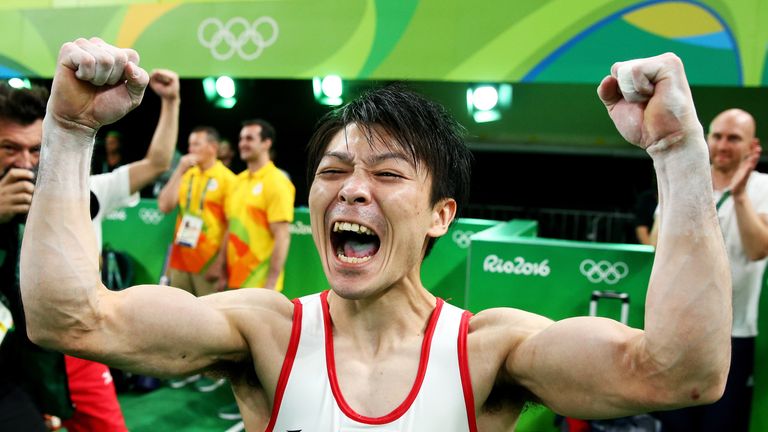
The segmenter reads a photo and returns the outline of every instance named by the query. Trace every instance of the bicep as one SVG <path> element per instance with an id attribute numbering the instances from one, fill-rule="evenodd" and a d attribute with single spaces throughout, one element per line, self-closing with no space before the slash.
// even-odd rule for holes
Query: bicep
<path id="1" fill-rule="evenodd" d="M 525 338 L 510 352 L 505 364 L 507 373 L 516 381 L 533 393 L 549 407 L 559 413 L 584 418 L 615 417 L 643 411 L 650 407 L 645 401 L 651 400 L 653 389 L 650 371 L 654 369 L 642 352 L 643 332 L 605 318 L 579 317 L 564 320 L 549 324 Z"/>
<path id="2" fill-rule="evenodd" d="M 247 314 L 260 318 L 266 328 L 272 318 L 260 304 L 249 301 L 239 301 L 233 293 L 224 293 L 198 298 L 180 289 L 162 286 L 142 285 L 117 292 L 103 291 L 98 300 L 99 319 L 95 327 L 82 334 L 82 342 L 74 346 L 81 348 L 83 356 L 126 370 L 158 376 L 182 375 L 201 370 L 225 360 L 237 361 L 249 356 L 247 337 L 243 330 L 242 316 Z"/>

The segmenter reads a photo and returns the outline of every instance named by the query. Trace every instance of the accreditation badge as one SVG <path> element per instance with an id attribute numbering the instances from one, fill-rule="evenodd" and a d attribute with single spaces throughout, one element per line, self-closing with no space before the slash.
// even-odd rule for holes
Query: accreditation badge
<path id="1" fill-rule="evenodd" d="M 8 332 L 13 329 L 14 323 L 11 312 L 10 311 L 3 302 L 0 302 L 0 342 L 1 344 Z"/>
<path id="2" fill-rule="evenodd" d="M 184 215 L 176 235 L 175 243 L 181 246 L 192 248 L 196 247 L 203 228 L 203 220 L 199 217 L 191 215 Z"/>

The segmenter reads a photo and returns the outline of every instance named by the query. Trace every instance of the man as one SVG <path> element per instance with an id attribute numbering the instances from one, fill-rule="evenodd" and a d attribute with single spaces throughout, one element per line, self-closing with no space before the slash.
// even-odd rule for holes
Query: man
<path id="1" fill-rule="evenodd" d="M 222 139 L 219 144 L 217 155 L 217 157 L 225 166 L 231 170 L 233 170 L 232 166 L 234 161 L 235 154 L 231 144 L 228 140 Z"/>
<path id="2" fill-rule="evenodd" d="M 41 408 L 61 416 L 72 413 L 66 397 L 58 399 L 63 407 L 41 406 L 31 393 L 37 393 L 31 386 L 36 386 L 43 381 L 35 378 L 36 373 L 29 373 L 22 358 L 22 352 L 37 351 L 26 339 L 24 321 L 17 281 L 18 255 L 23 219 L 28 212 L 33 190 L 34 173 L 39 157 L 42 125 L 48 93 L 45 89 L 39 87 L 17 90 L 5 84 L 0 84 L 0 314 L 2 324 L 0 332 L 0 424 L 9 430 L 46 431 Z M 52 358 L 59 368 L 55 383 L 67 386 L 60 355 Z"/>
<path id="3" fill-rule="evenodd" d="M 755 340 L 757 333 L 758 305 L 768 253 L 768 175 L 754 171 L 761 152 L 759 140 L 755 135 L 755 121 L 748 112 L 738 109 L 729 109 L 717 115 L 710 125 L 707 140 L 709 146 L 713 194 L 731 268 L 733 317 L 731 345 L 732 354 L 729 374 L 724 395 L 719 401 L 711 405 L 658 414 L 663 423 L 665 431 L 748 431 L 752 404 Z"/>
<path id="4" fill-rule="evenodd" d="M 169 267 L 170 286 L 184 289 L 198 297 L 216 292 L 218 279 L 212 264 L 216 259 L 226 228 L 226 219 L 224 213 L 224 206 L 229 188 L 235 177 L 233 173 L 217 159 L 218 144 L 220 139 L 217 131 L 211 127 L 198 126 L 189 135 L 189 153 L 181 158 L 173 174 L 158 196 L 158 209 L 167 214 L 178 206 L 179 211 L 174 239 L 171 248 Z"/>
<path id="5" fill-rule="evenodd" d="M 290 224 L 293 220 L 295 187 L 284 173 L 275 166 L 271 159 L 276 133 L 274 127 L 264 119 L 243 121 L 238 146 L 241 158 L 247 165 L 247 169 L 238 175 L 232 186 L 225 208 L 228 228 L 216 265 L 220 272 L 219 290 L 243 288 L 264 288 L 279 291 L 283 289 L 284 275 L 283 271 L 290 244 Z M 241 415 L 236 403 L 219 408 L 218 415 L 224 419 L 240 419 Z"/>
<path id="6" fill-rule="evenodd" d="M 259 287 L 282 291 L 284 278 L 283 269 L 287 257 L 290 241 L 289 225 L 293 220 L 295 188 L 289 179 L 271 161 L 270 154 L 275 138 L 275 131 L 271 124 L 261 119 L 245 121 L 240 132 L 239 147 L 241 158 L 247 163 L 247 169 L 238 175 L 231 189 L 225 209 L 228 227 L 227 241 L 217 264 L 226 272 L 220 283 L 231 288 Z"/>
<path id="7" fill-rule="evenodd" d="M 16 346 L 15 352 L 4 350 L 1 358 L 11 361 L 23 361 L 22 371 L 32 371 L 21 375 L 27 377 L 44 373 L 39 379 L 49 383 L 45 392 L 36 394 L 37 398 L 47 401 L 44 406 L 50 413 L 73 417 L 64 421 L 64 426 L 72 432 L 92 430 L 126 430 L 109 371 L 104 365 L 74 357 L 45 353 L 18 336 L 25 334 L 20 305 L 12 300 L 18 296 L 15 272 L 19 237 L 34 189 L 34 174 L 39 160 L 47 93 L 40 89 L 18 91 L 6 89 L 0 115 L 0 172 L 7 172 L 0 183 L 0 202 L 12 205 L 0 204 L 0 228 L 5 234 L 1 236 L 11 247 L 4 248 L 7 259 L 0 280 L 4 293 L 11 303 L 14 321 L 18 327 L 12 336 L 18 340 L 8 342 Z M 93 196 L 90 203 L 93 218 L 91 230 L 97 234 L 99 249 L 101 245 L 101 219 L 103 215 L 130 202 L 130 197 L 169 167 L 178 127 L 179 83 L 177 75 L 171 71 L 157 70 L 152 73 L 150 86 L 161 97 L 162 105 L 160 117 L 152 142 L 144 159 L 119 168 L 112 173 L 88 177 Z M 70 412 L 66 398 L 68 389 L 75 412 Z M 41 360 L 37 363 L 29 362 L 30 353 Z M 17 430 L 35 430 L 20 426 Z M 41 370 L 32 369 L 38 363 Z"/>
<path id="8" fill-rule="evenodd" d="M 129 369 L 163 375 L 179 375 L 213 368 L 228 369 L 247 430 L 370 430 L 427 431 L 510 430 L 527 400 L 537 399 L 561 414 L 584 418 L 619 416 L 637 412 L 713 402 L 721 394 L 728 368 L 730 323 L 729 269 L 711 197 L 705 144 L 680 60 L 672 54 L 616 64 L 597 90 L 623 137 L 648 151 L 657 166 L 664 208 L 660 241 L 647 297 L 645 330 L 632 329 L 610 320 L 585 316 L 556 322 L 518 310 L 499 308 L 472 315 L 433 297 L 420 283 L 420 263 L 433 240 L 446 232 L 468 188 L 470 156 L 456 124 L 441 107 L 399 89 L 381 89 L 330 115 L 319 128 L 309 146 L 309 171 L 313 176 L 309 199 L 313 234 L 332 291 L 292 301 L 272 290 L 234 290 L 198 298 L 178 289 L 144 285 L 113 293 L 103 288 L 97 277 L 96 249 L 87 237 L 87 186 L 77 165 L 87 160 L 97 128 L 122 116 L 140 103 L 147 77 L 134 50 L 115 48 L 96 38 L 65 44 L 60 52 L 43 144 L 45 155 L 22 249 L 22 288 L 30 336 L 43 345 L 119 364 Z M 45 219 L 53 208 L 60 214 L 56 225 Z M 41 263 L 46 272 L 33 271 Z"/>
<path id="9" fill-rule="evenodd" d="M 112 171 L 123 164 L 123 137 L 121 133 L 117 131 L 108 131 L 104 139 L 103 153 L 98 157 L 94 154 L 92 166 L 92 172 L 96 174 L 107 173 Z"/>

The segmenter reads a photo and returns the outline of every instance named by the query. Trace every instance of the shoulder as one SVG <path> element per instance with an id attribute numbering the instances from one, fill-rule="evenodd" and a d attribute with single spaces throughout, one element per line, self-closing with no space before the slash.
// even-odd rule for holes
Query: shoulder
<path id="1" fill-rule="evenodd" d="M 287 340 L 292 325 L 294 310 L 294 303 L 283 295 L 275 291 L 257 288 L 242 288 L 200 297 L 200 299 L 222 312 L 233 326 L 251 342 L 266 343 L 265 338 L 277 342 L 282 339 Z"/>
<path id="2" fill-rule="evenodd" d="M 214 176 L 227 180 L 232 180 L 236 178 L 236 175 L 226 166 L 220 161 L 216 161 L 214 172 Z"/>
<path id="3" fill-rule="evenodd" d="M 285 172 L 284 172 L 275 166 L 273 164 L 269 169 L 266 176 L 269 182 L 293 189 L 294 186 L 292 182 Z"/>
<path id="4" fill-rule="evenodd" d="M 526 400 L 530 400 L 526 393 L 507 372 L 506 365 L 509 360 L 524 341 L 551 325 L 552 321 L 544 317 L 517 309 L 509 308 L 495 308 L 482 311 L 472 317 L 470 321 L 467 342 L 468 356 L 473 389 L 478 406 L 484 406 L 496 399 L 492 395 L 495 389 L 505 388 L 504 393 L 517 394 L 513 403 L 519 408 Z M 511 393 L 511 388 L 517 389 Z"/>
<path id="5" fill-rule="evenodd" d="M 532 336 L 540 332 L 551 325 L 553 321 L 539 315 L 512 308 L 494 308 L 480 312 L 472 317 L 469 324 L 467 347 L 471 358 L 484 359 L 493 359 L 496 369 L 500 368 L 509 356 L 513 354 L 522 343 Z"/>
<path id="6" fill-rule="evenodd" d="M 762 192 L 768 189 L 768 174 L 756 171 L 753 171 L 750 176 L 750 184 L 751 184 Z"/>
<path id="7" fill-rule="evenodd" d="M 469 331 L 469 338 L 492 339 L 501 338 L 506 341 L 505 345 L 514 344 L 519 342 L 551 325 L 553 321 L 542 316 L 518 309 L 510 308 L 493 308 L 482 311 L 475 315 L 470 320 Z"/>

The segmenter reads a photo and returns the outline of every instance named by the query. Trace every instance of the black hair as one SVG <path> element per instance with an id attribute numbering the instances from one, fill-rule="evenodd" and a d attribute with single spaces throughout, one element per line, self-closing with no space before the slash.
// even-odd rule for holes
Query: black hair
<path id="1" fill-rule="evenodd" d="M 207 135 L 207 140 L 216 144 L 220 142 L 221 138 L 219 132 L 214 128 L 210 126 L 196 126 L 190 133 L 205 132 Z"/>
<path id="2" fill-rule="evenodd" d="M 12 87 L 5 82 L 0 82 L 0 120 L 10 121 L 19 125 L 26 126 L 44 118 L 46 110 L 46 106 L 49 95 L 47 88 L 35 86 L 29 89 L 25 88 L 17 89 Z"/>
<path id="3" fill-rule="evenodd" d="M 276 138 L 276 130 L 270 123 L 265 120 L 261 119 L 251 119 L 242 122 L 241 127 L 254 126 L 261 126 L 260 135 L 261 140 L 265 140 L 267 139 L 271 140 L 274 146 Z"/>
<path id="4" fill-rule="evenodd" d="M 465 129 L 441 106 L 406 88 L 401 84 L 395 84 L 369 91 L 356 100 L 325 115 L 320 121 L 307 146 L 307 176 L 309 188 L 313 182 L 317 168 L 329 143 L 336 134 L 350 124 L 357 124 L 366 135 L 371 145 L 384 134 L 392 138 L 391 144 L 404 150 L 416 166 L 423 165 L 431 176 L 432 182 L 430 201 L 431 206 L 445 198 L 452 198 L 457 202 L 457 216 L 468 200 L 472 156 L 464 141 Z M 426 252 L 427 256 L 436 239 L 430 238 Z"/>

